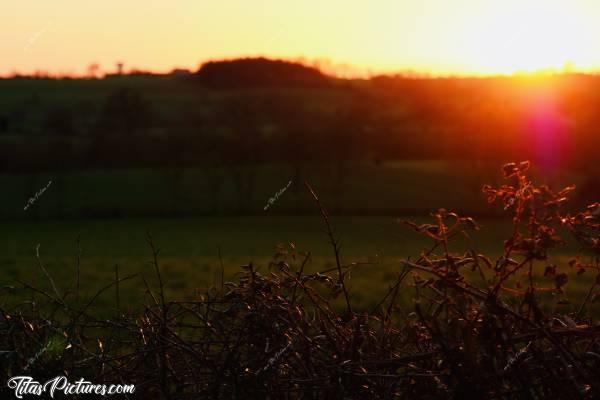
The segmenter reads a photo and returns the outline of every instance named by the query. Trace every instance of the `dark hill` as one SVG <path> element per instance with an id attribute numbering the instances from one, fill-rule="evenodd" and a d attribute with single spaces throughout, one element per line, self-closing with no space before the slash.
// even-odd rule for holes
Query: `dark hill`
<path id="1" fill-rule="evenodd" d="M 331 78 L 327 76 L 317 69 L 297 63 L 287 61 L 262 58 L 246 58 L 222 61 L 211 61 L 204 64 L 194 76 L 206 87 L 215 88 L 269 87 L 286 86 L 297 86 L 306 87 L 325 86 L 330 83 Z"/>

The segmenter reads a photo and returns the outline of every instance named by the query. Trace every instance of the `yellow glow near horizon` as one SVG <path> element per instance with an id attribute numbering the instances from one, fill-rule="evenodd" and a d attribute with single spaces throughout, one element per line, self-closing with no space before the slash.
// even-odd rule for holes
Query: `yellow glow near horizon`
<path id="1" fill-rule="evenodd" d="M 17 71 L 28 73 L 39 70 L 55 73 L 84 74 L 89 63 L 99 63 L 103 71 L 114 71 L 116 62 L 123 61 L 127 69 L 135 68 L 166 72 L 175 67 L 197 68 L 203 60 L 263 55 L 269 57 L 332 60 L 330 69 L 339 73 L 413 71 L 435 74 L 489 74 L 569 69 L 592 70 L 600 67 L 600 42 L 592 39 L 600 37 L 600 3 L 596 0 L 373 0 L 369 2 L 346 0 L 304 0 L 300 2 L 288 0 L 222 0 L 213 2 L 192 0 L 102 0 L 98 2 L 83 2 L 72 0 L 55 0 L 51 2 L 24 1 L 2 2 L 0 6 L 0 21 L 2 28 L 0 75 Z M 345 69 L 342 62 L 354 67 Z"/>
<path id="2" fill-rule="evenodd" d="M 469 42 L 472 46 L 464 51 L 472 55 L 474 66 L 480 70 L 504 73 L 523 72 L 532 72 L 542 70 L 568 70 L 578 67 L 584 69 L 593 68 L 593 58 L 594 49 L 592 24 L 585 22 L 587 18 L 583 10 L 574 3 L 570 5 L 548 2 L 536 4 L 528 4 L 524 2 L 504 9 L 499 13 L 483 18 L 467 34 L 473 35 L 473 40 Z"/>

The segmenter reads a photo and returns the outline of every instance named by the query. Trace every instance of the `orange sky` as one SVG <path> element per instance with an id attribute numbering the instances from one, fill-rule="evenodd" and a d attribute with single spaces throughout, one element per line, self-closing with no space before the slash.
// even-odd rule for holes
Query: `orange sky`
<path id="1" fill-rule="evenodd" d="M 90 63 L 98 63 L 103 71 L 114 71 L 116 62 L 123 60 L 125 67 L 163 71 L 178 67 L 196 69 L 201 62 L 208 59 L 261 55 L 285 58 L 327 59 L 336 65 L 346 63 L 354 67 L 353 71 L 387 72 L 409 70 L 435 74 L 488 74 L 545 69 L 560 69 L 596 70 L 600 62 L 600 0 L 543 1 L 513 0 L 488 1 L 482 0 L 374 0 L 366 1 L 344 0 L 163 0 L 116 0 L 84 1 L 62 0 L 45 1 L 19 0 L 0 3 L 1 55 L 0 74 L 5 75 L 17 71 L 28 73 L 41 70 L 57 73 L 82 74 Z"/>

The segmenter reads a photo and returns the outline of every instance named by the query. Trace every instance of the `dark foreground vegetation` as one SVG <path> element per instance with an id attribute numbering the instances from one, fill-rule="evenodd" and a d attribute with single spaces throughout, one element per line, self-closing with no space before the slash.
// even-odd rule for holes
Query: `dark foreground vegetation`
<path id="1" fill-rule="evenodd" d="M 49 282 L 48 290 L 23 282 L 31 293 L 31 301 L 9 306 L 7 302 L 0 310 L 0 381 L 15 375 L 32 375 L 40 382 L 65 373 L 74 380 L 82 376 L 93 382 L 137 384 L 135 398 L 193 399 L 267 398 L 274 399 L 370 398 L 438 399 L 591 399 L 600 397 L 600 328 L 586 310 L 600 295 L 600 204 L 595 203 L 578 213 L 563 212 L 571 187 L 558 191 L 535 185 L 527 178 L 528 163 L 504 165 L 505 185 L 483 188 L 490 202 L 499 202 L 513 220 L 513 234 L 505 241 L 503 255 L 493 260 L 468 248 L 461 252 L 452 252 L 449 246 L 456 238 L 477 234 L 476 220 L 441 209 L 432 214 L 432 223 L 408 225 L 432 240 L 430 249 L 398 263 L 396 280 L 387 288 L 382 288 L 379 302 L 370 310 L 355 307 L 347 282 L 355 265 L 344 262 L 326 210 L 309 184 L 305 186 L 321 214 L 336 262 L 334 268 L 317 273 L 307 272 L 311 254 L 298 252 L 294 246 L 279 250 L 267 271 L 259 273 L 253 263 L 243 266 L 237 282 L 223 282 L 192 301 L 179 301 L 165 297 L 164 273 L 151 237 L 149 241 L 154 255 L 154 280 L 116 274 L 114 281 L 90 298 L 79 298 L 79 271 L 72 289 L 64 290 L 40 261 L 41 272 Z M 123 312 L 118 285 L 137 278 L 146 289 L 148 304 L 140 313 Z M 581 246 L 581 254 L 563 265 L 550 264 L 550 254 L 563 244 L 562 233 L 571 234 Z M 582 303 L 568 305 L 563 293 L 571 275 L 589 275 L 589 291 Z M 93 303 L 108 292 L 114 293 L 118 313 L 111 319 L 94 317 Z M 410 291 L 415 301 L 404 305 L 398 299 Z"/>

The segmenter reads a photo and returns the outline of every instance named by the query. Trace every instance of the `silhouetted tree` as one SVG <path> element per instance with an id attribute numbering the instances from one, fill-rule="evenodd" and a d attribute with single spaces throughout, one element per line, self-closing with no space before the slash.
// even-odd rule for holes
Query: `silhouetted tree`
<path id="1" fill-rule="evenodd" d="M 347 179 L 351 174 L 351 165 L 368 156 L 368 142 L 366 126 L 366 121 L 368 117 L 368 110 L 365 103 L 358 98 L 347 108 L 339 111 L 331 118 L 330 122 L 324 143 L 327 147 L 327 159 L 329 160 L 332 174 L 332 189 L 336 203 L 336 207 L 340 207 L 344 198 L 343 193 Z"/>
<path id="2" fill-rule="evenodd" d="M 109 95 L 101 108 L 94 131 L 95 136 L 91 149 L 93 162 L 111 166 L 124 165 L 134 165 L 148 162 L 148 153 L 156 149 L 154 141 L 150 139 L 144 141 L 139 136 L 151 127 L 153 115 L 150 105 L 137 90 L 126 88 L 119 88 Z"/>
<path id="3" fill-rule="evenodd" d="M 0 134 L 3 134 L 8 132 L 9 124 L 9 118 L 4 115 L 0 115 Z"/>
<path id="4" fill-rule="evenodd" d="M 257 162 L 261 160 L 263 149 L 261 126 L 263 122 L 259 106 L 242 97 L 234 97 L 224 101 L 218 117 L 220 122 L 226 122 L 226 131 L 224 153 L 224 160 L 232 169 L 238 201 L 238 211 L 243 211 L 250 204 L 254 194 L 254 184 Z"/>
<path id="5" fill-rule="evenodd" d="M 297 194 L 303 189 L 303 170 L 306 163 L 310 160 L 317 160 L 319 151 L 315 147 L 323 138 L 318 129 L 323 123 L 323 116 L 318 112 L 306 110 L 302 101 L 296 97 L 290 96 L 278 96 L 273 99 L 269 107 L 269 113 L 273 121 L 275 132 L 271 141 L 275 142 L 271 147 L 273 158 L 277 157 L 276 161 L 289 164 L 292 171 L 292 185 L 290 190 Z"/>
<path id="6" fill-rule="evenodd" d="M 75 133 L 73 117 L 72 112 L 66 107 L 57 106 L 52 108 L 46 112 L 43 123 L 43 131 L 53 135 L 71 135 Z"/>
<path id="7" fill-rule="evenodd" d="M 97 128 L 105 133 L 112 134 L 127 134 L 129 135 L 139 133 L 150 126 L 152 118 L 151 108 L 149 104 L 141 95 L 139 91 L 129 88 L 120 88 L 111 93 L 106 100 L 102 108 L 98 119 Z"/>
<path id="8" fill-rule="evenodd" d="M 264 58 L 247 58 L 227 61 L 212 61 L 204 64 L 196 74 L 196 78 L 204 85 L 211 88 L 261 87 L 266 86 L 298 86 L 307 87 L 328 85 L 330 79 L 323 74 L 319 70 L 296 63 L 279 60 L 272 60 Z"/>
<path id="9" fill-rule="evenodd" d="M 100 65 L 97 63 L 91 63 L 87 68 L 88 77 L 92 79 L 98 78 L 97 77 L 100 71 Z"/>

